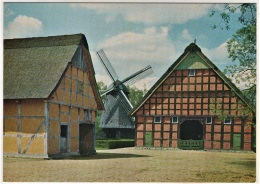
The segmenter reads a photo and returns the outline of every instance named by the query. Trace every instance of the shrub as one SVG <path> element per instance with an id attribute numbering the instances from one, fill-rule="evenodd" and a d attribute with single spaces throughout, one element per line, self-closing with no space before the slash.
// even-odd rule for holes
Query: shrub
<path id="1" fill-rule="evenodd" d="M 135 141 L 131 139 L 117 139 L 111 140 L 112 139 L 108 140 L 96 140 L 96 148 L 107 149 L 112 149 L 128 147 L 134 147 L 135 143 Z"/>

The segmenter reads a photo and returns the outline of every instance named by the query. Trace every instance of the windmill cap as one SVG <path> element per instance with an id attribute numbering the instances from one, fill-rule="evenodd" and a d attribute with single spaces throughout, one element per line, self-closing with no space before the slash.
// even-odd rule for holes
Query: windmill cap
<path id="1" fill-rule="evenodd" d="M 190 45 L 185 48 L 185 52 L 197 52 L 197 51 L 201 52 L 201 50 L 195 43 L 191 43 Z"/>

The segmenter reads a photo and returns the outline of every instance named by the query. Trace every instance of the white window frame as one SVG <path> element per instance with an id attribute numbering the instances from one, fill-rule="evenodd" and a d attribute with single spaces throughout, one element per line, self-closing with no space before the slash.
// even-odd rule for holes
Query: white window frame
<path id="1" fill-rule="evenodd" d="M 224 119 L 224 124 L 232 124 L 232 117 L 228 117 Z M 229 122 L 226 122 L 226 119 L 229 119 Z"/>
<path id="2" fill-rule="evenodd" d="M 172 116 L 171 119 L 171 123 L 173 123 L 177 124 L 179 122 L 179 118 L 176 116 Z M 172 121 L 174 120 L 172 119 L 177 118 L 177 122 Z"/>
<path id="3" fill-rule="evenodd" d="M 154 123 L 161 123 L 161 118 L 162 120 L 161 116 L 156 116 L 154 118 Z M 160 119 L 160 121 L 156 121 L 156 118 L 159 117 Z"/>
<path id="4" fill-rule="evenodd" d="M 212 118 L 211 116 L 207 116 L 206 118 L 206 124 L 212 124 Z M 210 122 L 207 121 L 208 119 L 209 117 L 211 120 Z"/>
<path id="5" fill-rule="evenodd" d="M 196 74 L 196 70 L 194 69 L 189 69 L 189 76 L 195 76 Z M 191 73 L 191 71 L 194 71 L 194 73 Z"/>

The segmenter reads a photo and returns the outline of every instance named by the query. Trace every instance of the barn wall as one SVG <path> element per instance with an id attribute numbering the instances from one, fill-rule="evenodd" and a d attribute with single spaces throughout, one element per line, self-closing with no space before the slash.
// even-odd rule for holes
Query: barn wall
<path id="1" fill-rule="evenodd" d="M 79 151 L 79 123 L 87 123 L 94 124 L 96 116 L 97 106 L 89 79 L 89 72 L 85 71 L 70 64 L 58 87 L 53 94 L 49 101 L 50 105 L 50 118 L 49 141 L 49 154 L 56 154 L 60 153 L 60 132 L 61 134 L 60 125 L 67 125 L 69 129 L 68 142 L 68 153 L 73 153 L 77 154 Z M 89 119 L 87 113 L 89 110 L 92 121 L 88 121 Z M 93 136 L 91 140 L 89 139 L 89 144 L 93 144 Z"/>
<path id="2" fill-rule="evenodd" d="M 241 134 L 241 144 L 240 149 L 251 150 L 251 140 L 252 129 L 250 125 L 249 126 L 250 121 L 244 118 L 241 110 L 243 105 L 243 104 L 239 99 L 230 89 L 220 77 L 211 69 L 196 69 L 196 76 L 189 76 L 189 70 L 182 69 L 184 70 L 174 70 L 171 74 L 157 89 L 152 95 L 139 109 L 136 113 L 136 146 L 145 146 L 146 136 L 147 132 L 152 134 L 152 146 L 178 148 L 177 142 L 179 138 L 180 124 L 187 119 L 197 119 L 204 125 L 204 149 L 233 149 L 233 140 L 234 134 Z M 221 108 L 229 115 L 234 117 L 232 124 L 225 124 L 215 116 L 213 114 L 210 110 L 210 108 L 217 108 L 215 107 Z M 161 116 L 161 123 L 154 123 L 154 116 Z M 179 123 L 172 123 L 170 119 L 174 116 L 179 118 Z M 206 117 L 213 117 L 212 124 L 206 124 Z"/>
<path id="3" fill-rule="evenodd" d="M 46 142 L 45 135 L 45 102 L 42 100 L 38 100 L 34 99 L 32 100 L 4 100 L 4 118 L 3 127 L 4 131 L 3 140 L 3 151 L 5 155 L 25 156 L 29 155 L 42 156 L 47 156 Z"/>

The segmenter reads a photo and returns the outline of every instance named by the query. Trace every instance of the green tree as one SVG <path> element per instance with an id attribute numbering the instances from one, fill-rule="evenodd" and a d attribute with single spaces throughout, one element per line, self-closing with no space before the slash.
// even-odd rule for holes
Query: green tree
<path id="1" fill-rule="evenodd" d="M 102 111 L 97 110 L 99 111 L 97 111 L 96 124 L 96 134 L 99 135 L 103 134 L 104 133 L 102 129 L 99 125 L 100 125 L 100 120 Z M 102 81 L 98 81 L 97 84 L 98 90 L 100 91 L 105 90 L 107 89 L 107 85 L 104 85 L 106 84 Z M 102 100 L 106 97 L 104 96 L 100 98 L 102 99 Z M 100 94 L 102 93 L 101 91 Z"/>
<path id="2" fill-rule="evenodd" d="M 236 82 L 236 83 L 241 84 L 239 83 L 244 82 L 246 87 L 246 93 L 245 94 L 251 99 L 253 104 L 255 104 L 256 96 L 256 25 L 251 25 L 249 24 L 244 27 L 238 30 L 227 43 L 227 47 L 229 55 L 233 62 L 238 61 L 238 64 L 230 65 L 226 67 L 225 72 L 225 73 L 230 74 L 235 78 Z"/>
<path id="3" fill-rule="evenodd" d="M 241 4 L 225 4 L 222 11 L 218 12 L 220 16 L 222 21 L 219 25 L 213 25 L 213 29 L 217 28 L 229 30 L 231 25 L 231 16 L 237 13 L 239 14 L 237 22 L 241 24 L 241 28 L 236 31 L 232 36 L 232 38 L 227 41 L 227 45 L 228 57 L 232 59 L 233 64 L 226 67 L 224 73 L 234 78 L 238 84 L 242 82 L 246 83 L 246 89 L 243 90 L 244 95 L 251 101 L 251 108 L 245 107 L 242 111 L 243 114 L 247 114 L 248 118 L 252 120 L 252 124 L 256 125 L 256 114 L 255 116 L 256 108 L 255 110 L 256 104 L 256 4 L 246 3 Z M 210 105 L 211 112 L 217 115 L 220 119 L 226 116 L 226 112 L 223 112 L 222 107 L 219 103 L 214 102 L 214 103 Z M 217 12 L 213 10 L 210 16 L 214 16 Z"/>
<path id="4" fill-rule="evenodd" d="M 98 90 L 106 90 L 107 89 L 107 85 L 105 85 L 103 81 L 99 81 L 97 82 Z"/>
<path id="5" fill-rule="evenodd" d="M 219 25 L 213 25 L 213 28 L 228 29 L 226 30 L 230 29 L 231 23 L 231 16 L 236 13 L 239 14 L 237 22 L 241 24 L 241 28 L 236 31 L 232 36 L 232 38 L 227 41 L 227 45 L 228 57 L 232 59 L 233 63 L 225 68 L 224 73 L 234 78 L 237 84 L 244 83 L 246 88 L 243 92 L 251 101 L 253 106 L 255 107 L 256 101 L 256 4 L 245 3 L 243 4 L 225 4 L 223 10 L 219 12 L 213 10 L 210 16 L 215 16 L 218 12 L 222 20 Z"/>
<path id="6" fill-rule="evenodd" d="M 143 90 L 139 89 L 134 86 L 133 87 L 129 86 L 127 86 L 128 89 L 130 93 L 129 98 L 130 102 L 134 108 L 136 106 L 147 92 L 146 86 L 144 84 L 144 88 Z"/>

